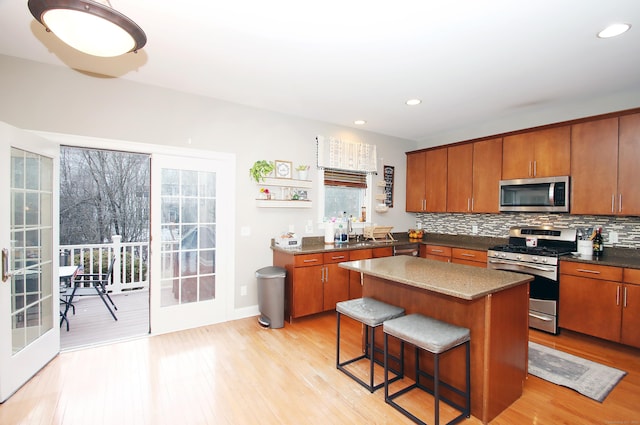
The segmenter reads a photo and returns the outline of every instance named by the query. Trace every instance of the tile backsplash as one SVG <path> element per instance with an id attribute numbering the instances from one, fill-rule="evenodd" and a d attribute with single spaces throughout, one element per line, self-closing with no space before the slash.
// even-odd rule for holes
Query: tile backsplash
<path id="1" fill-rule="evenodd" d="M 565 214 L 541 214 L 519 213 L 483 214 L 437 213 L 416 213 L 416 225 L 420 224 L 427 232 L 434 233 L 468 235 L 507 238 L 510 226 L 529 226 L 550 225 L 556 227 L 575 228 L 602 227 L 605 246 L 621 248 L 631 248 L 640 249 L 640 217 L 590 216 L 584 216 Z M 618 233 L 618 243 L 612 244 L 609 239 L 609 234 L 612 230 Z M 477 226 L 477 233 L 474 233 L 474 226 Z"/>

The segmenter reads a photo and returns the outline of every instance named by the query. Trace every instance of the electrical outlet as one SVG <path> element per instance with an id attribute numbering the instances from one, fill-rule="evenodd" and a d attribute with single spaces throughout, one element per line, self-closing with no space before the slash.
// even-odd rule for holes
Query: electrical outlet
<path id="1" fill-rule="evenodd" d="M 476 225 L 472 225 L 472 234 L 477 234 L 478 232 L 478 226 Z"/>
<path id="2" fill-rule="evenodd" d="M 610 231 L 609 234 L 609 243 L 614 244 L 618 243 L 618 232 L 614 231 Z"/>
<path id="3" fill-rule="evenodd" d="M 305 231 L 308 235 L 309 234 L 313 233 L 313 225 L 311 224 L 307 224 L 305 227 Z"/>
<path id="4" fill-rule="evenodd" d="M 240 291 L 240 295 L 242 296 L 246 296 L 247 294 L 247 287 L 248 286 L 244 285 L 242 287 L 241 285 Z"/>

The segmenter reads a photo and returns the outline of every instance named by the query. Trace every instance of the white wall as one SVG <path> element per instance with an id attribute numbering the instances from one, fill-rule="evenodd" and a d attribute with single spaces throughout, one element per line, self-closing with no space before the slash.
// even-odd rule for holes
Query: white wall
<path id="1" fill-rule="evenodd" d="M 248 169 L 257 159 L 290 160 L 295 164 L 316 164 L 315 135 L 331 136 L 378 145 L 378 158 L 384 158 L 384 164 L 395 166 L 395 182 L 394 207 L 383 215 L 368 211 L 373 221 L 383 225 L 392 225 L 399 232 L 415 225 L 415 214 L 404 213 L 405 197 L 405 152 L 418 148 L 414 142 L 320 122 L 260 110 L 218 100 L 122 80 L 85 74 L 68 68 L 41 64 L 0 55 L 0 120 L 22 129 L 114 140 L 114 146 L 129 142 L 150 144 L 233 153 L 237 155 L 235 212 L 236 230 L 235 309 L 253 306 L 258 302 L 254 270 L 271 264 L 270 239 L 293 224 L 298 233 L 303 233 L 307 219 L 314 222 L 314 236 L 323 235 L 316 222 L 318 214 L 315 209 L 262 209 L 255 206 L 257 185 L 249 179 Z M 242 226 L 249 226 L 252 234 L 248 237 L 239 235 Z M 248 287 L 247 296 L 240 296 L 240 286 Z M 312 168 L 310 178 L 315 181 L 318 173 Z M 109 148 L 109 142 L 105 141 L 103 148 Z"/>

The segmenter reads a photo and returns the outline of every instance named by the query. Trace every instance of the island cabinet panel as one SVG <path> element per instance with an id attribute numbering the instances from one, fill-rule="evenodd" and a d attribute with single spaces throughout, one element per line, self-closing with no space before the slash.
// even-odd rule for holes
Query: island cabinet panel
<path id="1" fill-rule="evenodd" d="M 361 273 L 354 271 L 349 271 L 349 299 L 362 298 L 362 284 Z M 373 249 L 360 249 L 349 252 L 349 257 L 350 261 L 361 260 L 373 258 Z"/>
<path id="2" fill-rule="evenodd" d="M 503 143 L 502 179 L 513 179 L 558 176 L 570 175 L 571 161 L 571 126 L 566 126 L 533 131 L 505 137 Z"/>
<path id="3" fill-rule="evenodd" d="M 452 248 L 451 253 L 452 262 L 457 264 L 461 264 L 468 265 L 476 267 L 486 268 L 487 260 L 487 251 L 481 251 L 468 249 L 456 248 Z"/>
<path id="4" fill-rule="evenodd" d="M 365 273 L 363 295 L 405 308 L 406 314 L 420 313 L 456 325 L 469 328 L 471 333 L 471 414 L 487 424 L 521 396 L 527 373 L 528 307 L 528 284 L 523 284 L 472 300 L 465 300 L 369 275 Z M 464 387 L 464 350 L 454 350 L 441 359 L 441 378 L 455 386 Z M 412 372 L 415 363 L 414 350 L 405 345 L 405 373 L 414 379 Z M 431 356 L 421 353 L 420 361 L 421 367 L 428 371 L 434 371 Z M 390 337 L 390 351 L 396 354 L 399 350 L 399 342 Z M 462 398 L 440 387 L 443 393 L 460 403 Z M 383 334 L 381 329 L 377 329 L 376 342 L 382 344 Z"/>

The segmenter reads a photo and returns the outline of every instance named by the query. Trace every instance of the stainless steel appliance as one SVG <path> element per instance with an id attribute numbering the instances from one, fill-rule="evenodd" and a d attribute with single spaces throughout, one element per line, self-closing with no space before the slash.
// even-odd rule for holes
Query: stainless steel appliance
<path id="1" fill-rule="evenodd" d="M 403 245 L 398 245 L 394 246 L 393 253 L 394 256 L 400 255 L 404 255 L 417 257 L 419 256 L 420 244 L 418 243 L 410 243 Z"/>
<path id="2" fill-rule="evenodd" d="M 529 179 L 501 180 L 499 185 L 500 191 L 500 201 L 499 210 L 509 212 L 569 212 L 569 198 L 570 194 L 569 187 L 569 176 L 562 176 L 558 177 L 537 178 Z"/>
<path id="3" fill-rule="evenodd" d="M 509 232 L 508 245 L 495 246 L 487 251 L 487 268 L 524 273 L 531 275 L 535 278 L 530 284 L 529 321 L 530 327 L 554 334 L 558 333 L 559 271 L 559 257 L 575 252 L 577 248 L 576 229 L 555 228 L 548 226 L 538 227 L 512 227 Z"/>

